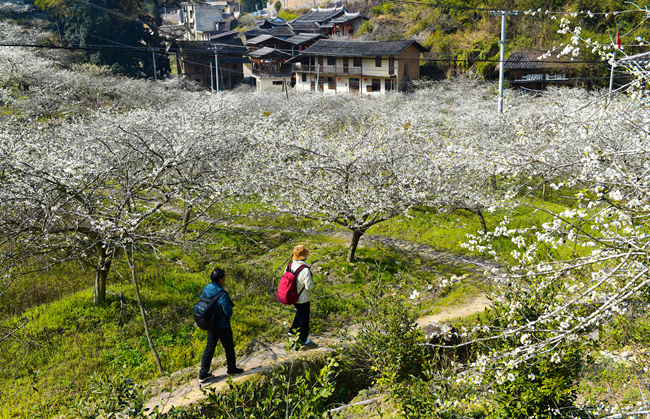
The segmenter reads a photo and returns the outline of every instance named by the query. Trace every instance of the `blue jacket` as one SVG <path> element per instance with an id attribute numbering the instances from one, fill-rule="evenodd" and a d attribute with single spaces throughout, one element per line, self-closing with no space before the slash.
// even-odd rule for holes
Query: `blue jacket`
<path id="1" fill-rule="evenodd" d="M 233 304 L 227 292 L 226 292 L 214 303 L 222 307 L 224 315 L 222 315 L 220 320 L 218 324 L 214 329 L 218 329 L 231 328 L 230 322 L 230 318 L 233 312 Z M 202 290 L 201 298 L 205 297 L 208 298 L 214 297 L 224 289 L 222 285 L 215 282 L 211 282 Z"/>

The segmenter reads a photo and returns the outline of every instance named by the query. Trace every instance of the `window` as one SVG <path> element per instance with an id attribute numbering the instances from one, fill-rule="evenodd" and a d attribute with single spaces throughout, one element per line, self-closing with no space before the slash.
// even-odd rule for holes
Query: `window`
<path id="1" fill-rule="evenodd" d="M 385 82 L 385 91 L 389 91 L 393 90 L 393 86 L 392 79 L 386 79 Z"/>
<path id="2" fill-rule="evenodd" d="M 377 67 L 381 67 L 382 65 L 382 58 L 381 56 L 377 56 L 376 58 L 375 56 L 375 66 Z"/>
<path id="3" fill-rule="evenodd" d="M 349 81 L 349 88 L 351 92 L 355 92 L 355 93 L 359 91 L 360 82 L 359 78 L 350 78 Z"/>
<path id="4" fill-rule="evenodd" d="M 335 66 L 336 64 L 336 58 L 334 57 L 328 57 L 327 60 L 327 65 L 330 66 Z"/>
<path id="5" fill-rule="evenodd" d="M 336 88 L 336 82 L 334 78 L 332 77 L 328 77 L 328 89 L 333 90 L 337 89 Z"/>
<path id="6" fill-rule="evenodd" d="M 313 56 L 311 56 L 309 60 L 310 65 L 315 65 L 315 57 Z"/>
<path id="7" fill-rule="evenodd" d="M 283 81 L 273 81 L 272 84 L 275 85 L 283 85 Z"/>
<path id="8" fill-rule="evenodd" d="M 361 67 L 362 65 L 362 61 L 361 57 L 354 57 L 353 60 L 353 66 L 356 67 Z"/>
<path id="9" fill-rule="evenodd" d="M 381 91 L 381 80 L 379 79 L 372 79 L 372 92 L 377 92 Z"/>
<path id="10" fill-rule="evenodd" d="M 308 74 L 304 73 L 302 75 L 302 82 L 306 82 L 307 80 L 307 75 Z"/>

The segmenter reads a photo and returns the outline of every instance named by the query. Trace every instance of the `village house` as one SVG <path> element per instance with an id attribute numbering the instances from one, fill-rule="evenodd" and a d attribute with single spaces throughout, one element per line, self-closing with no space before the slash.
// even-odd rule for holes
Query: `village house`
<path id="1" fill-rule="evenodd" d="M 286 23 L 296 32 L 303 33 L 319 33 L 326 35 L 352 36 L 356 33 L 361 25 L 369 18 L 359 13 L 355 13 L 349 12 L 343 5 L 342 7 L 326 8 L 312 8 L 312 10 L 304 15 Z"/>
<path id="2" fill-rule="evenodd" d="M 253 84 L 258 91 L 265 90 L 279 90 L 286 87 L 286 82 L 290 82 L 293 87 L 292 64 L 287 61 L 295 56 L 299 55 L 302 51 L 312 45 L 325 36 L 318 34 L 301 34 L 286 39 L 282 39 L 267 35 L 262 35 L 254 38 L 247 41 L 247 45 L 252 51 L 250 54 L 252 65 L 252 76 L 254 80 Z"/>
<path id="3" fill-rule="evenodd" d="M 298 55 L 305 49 L 312 45 L 320 39 L 325 39 L 326 36 L 319 34 L 301 34 L 286 38 L 281 38 L 270 35 L 261 35 L 247 40 L 246 45 L 252 50 L 263 48 L 274 48 L 290 54 L 291 55 Z"/>
<path id="4" fill-rule="evenodd" d="M 251 52 L 249 54 L 252 64 L 252 74 L 254 86 L 258 91 L 267 90 L 281 90 L 287 87 L 287 83 L 291 81 L 292 65 L 286 62 L 292 57 L 291 54 L 286 53 L 274 48 L 264 47 Z"/>
<path id="5" fill-rule="evenodd" d="M 262 35 L 246 40 L 246 46 L 252 51 L 262 48 L 270 48 L 282 50 L 286 50 L 291 49 L 291 44 L 285 41 L 285 39 L 276 37 L 271 35 Z"/>
<path id="6" fill-rule="evenodd" d="M 248 52 L 237 32 L 231 32 L 213 36 L 212 41 L 175 41 L 173 49 L 176 53 L 178 74 L 196 82 L 206 89 L 220 90 L 231 89 L 244 82 L 243 64 L 251 62 L 247 56 Z M 218 72 L 214 70 L 218 62 Z"/>
<path id="7" fill-rule="evenodd" d="M 223 1 L 211 1 L 199 3 L 195 3 L 187 2 L 181 3 L 183 22 L 186 33 L 186 40 L 205 41 L 210 40 L 210 36 L 222 31 L 231 29 L 230 27 L 226 28 L 227 22 L 231 21 L 239 15 L 239 9 L 238 2 L 222 0 Z"/>
<path id="8" fill-rule="evenodd" d="M 527 49 L 513 52 L 506 60 L 504 64 L 504 72 L 507 73 L 506 78 L 511 87 L 532 91 L 539 91 L 543 90 L 550 85 L 566 85 L 574 82 L 574 66 L 570 65 L 570 57 L 563 57 L 558 59 L 555 55 L 544 59 L 538 59 L 547 51 Z M 499 70 L 500 63 L 496 69 Z"/>
<path id="9" fill-rule="evenodd" d="M 296 77 L 295 88 L 299 91 L 321 91 L 325 93 L 350 93 L 373 94 L 384 93 L 395 90 L 400 91 L 407 90 L 412 80 L 420 76 L 420 54 L 429 50 L 414 41 L 358 41 L 320 40 L 291 60 Z"/>
<path id="10" fill-rule="evenodd" d="M 269 35 L 283 39 L 296 35 L 296 32 L 290 27 L 286 21 L 277 17 L 259 21 L 255 21 L 257 27 L 244 31 L 243 33 L 246 37 L 248 39 L 263 35 Z"/>
<path id="11" fill-rule="evenodd" d="M 351 36 L 355 34 L 359 28 L 368 18 L 360 13 L 350 13 L 344 6 L 324 9 L 318 8 L 313 9 L 304 15 L 290 21 L 286 21 L 278 17 L 257 21 L 256 20 L 257 28 L 249 29 L 243 33 L 248 38 L 256 37 L 262 35 L 271 35 L 277 37 L 289 37 L 294 35 L 311 33 L 312 34 L 321 34 L 327 36 L 335 35 L 344 36 Z"/>

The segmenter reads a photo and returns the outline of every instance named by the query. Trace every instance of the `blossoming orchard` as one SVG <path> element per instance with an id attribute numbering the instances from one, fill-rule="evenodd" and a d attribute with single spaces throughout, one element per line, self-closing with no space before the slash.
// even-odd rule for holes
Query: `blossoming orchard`
<path id="1" fill-rule="evenodd" d="M 425 365 L 421 375 L 397 384 L 386 371 L 375 382 L 387 384 L 405 417 L 463 417 L 477 411 L 491 417 L 645 417 L 650 410 L 648 329 L 643 332 L 644 349 L 607 347 L 605 336 L 611 325 L 643 319 L 647 326 L 650 291 L 650 122 L 646 67 L 628 64 L 633 81 L 614 93 L 557 87 L 536 95 L 507 89 L 503 115 L 497 112 L 494 86 L 470 79 L 419 84 L 413 92 L 373 96 L 266 93 L 243 90 L 215 93 L 196 90 L 190 81 L 174 78 L 156 83 L 112 76 L 100 68 L 87 65 L 59 66 L 56 51 L 0 46 L 0 298 L 29 275 L 67 264 L 89 267 L 94 297 L 92 304 L 105 304 L 107 289 L 117 263 L 128 260 L 136 287 L 136 255 L 175 262 L 167 250 L 192 251 L 223 219 L 254 226 L 265 216 L 288 217 L 296 223 L 306 220 L 346 234 L 346 254 L 337 262 L 355 264 L 365 234 L 392 220 L 413 220 L 422 208 L 437 215 L 464 210 L 481 219 L 482 228 L 468 234 L 461 245 L 466 254 L 498 263 L 480 277 L 492 305 L 482 314 L 454 326 L 455 349 L 471 355 Z M 583 369 L 597 358 L 626 365 L 625 373 L 637 378 L 636 398 L 625 403 L 590 399 L 579 392 Z M 26 32 L 13 23 L 0 22 L 1 40 L 32 43 L 47 34 Z M 431 293 L 431 285 L 409 290 L 399 300 L 414 307 Z M 574 33 L 576 44 L 590 44 L 568 18 L 561 19 L 559 30 Z M 436 286 L 449 291 L 466 279 L 448 274 Z M 13 332 L 23 326 L 21 322 L 3 325 L 0 344 L 10 340 Z M 446 344 L 424 340 L 412 345 L 435 353 Z M 612 61 L 612 50 L 593 43 L 592 49 Z M 578 56 L 578 48 L 562 46 L 562 53 Z M 406 393 L 419 401 L 416 407 L 408 405 Z"/>

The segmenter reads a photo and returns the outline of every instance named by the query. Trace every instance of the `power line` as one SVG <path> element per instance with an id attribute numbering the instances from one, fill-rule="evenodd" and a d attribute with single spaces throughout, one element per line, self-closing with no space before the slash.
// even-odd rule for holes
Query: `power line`
<path id="1" fill-rule="evenodd" d="M 125 51 L 143 53 L 151 53 L 152 49 L 141 48 L 128 46 L 112 46 L 108 45 L 92 46 L 76 46 L 27 44 L 19 43 L 0 43 L 0 47 L 44 48 L 49 49 L 83 50 L 98 51 L 106 51 L 121 52 Z M 490 63 L 500 63 L 501 61 L 497 59 L 445 58 L 434 58 L 426 57 L 422 58 L 417 54 L 411 54 L 414 58 L 399 59 L 400 62 L 418 62 L 422 61 L 429 62 L 452 62 L 456 63 L 460 62 L 473 63 L 485 62 Z M 517 63 L 543 63 L 567 65 L 582 64 L 596 64 L 601 65 L 606 63 L 602 60 L 581 60 L 565 61 L 543 60 L 518 60 Z M 214 53 L 207 50 L 195 50 L 173 51 L 175 52 L 166 51 L 162 48 L 153 48 L 153 52 L 159 55 L 181 55 L 188 54 L 201 56 L 203 55 L 212 57 Z M 306 58 L 314 57 L 316 56 L 302 56 Z M 236 56 L 241 54 L 232 54 Z M 243 55 L 250 55 L 244 53 Z M 300 55 L 294 57 L 300 57 Z"/>

